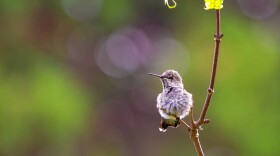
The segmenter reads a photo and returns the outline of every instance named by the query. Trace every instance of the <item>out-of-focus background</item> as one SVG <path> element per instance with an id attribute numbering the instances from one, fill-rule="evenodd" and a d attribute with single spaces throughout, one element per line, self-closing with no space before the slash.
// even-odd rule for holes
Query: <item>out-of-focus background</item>
<path id="1" fill-rule="evenodd" d="M 193 145 L 184 128 L 170 129 L 164 134 L 158 131 L 160 117 L 156 109 L 156 96 L 162 89 L 160 81 L 146 74 L 150 72 L 161 74 L 165 69 L 174 69 L 181 73 L 186 89 L 193 94 L 195 103 L 195 117 L 198 117 L 204 101 L 209 81 L 214 44 L 213 37 L 215 30 L 215 10 L 205 11 L 203 1 L 185 1 L 177 0 L 178 8 L 170 10 L 164 4 L 164 0 L 25 0 L 1 0 L 0 5 L 0 156 L 163 156 L 174 155 L 179 156 L 196 155 Z M 225 0 L 222 12 L 222 31 L 225 35 L 221 44 L 220 60 L 217 75 L 215 93 L 207 117 L 212 121 L 200 132 L 201 142 L 207 156 L 235 156 L 262 155 L 271 156 L 280 155 L 280 138 L 279 134 L 280 124 L 280 69 L 280 6 L 278 0 Z"/>

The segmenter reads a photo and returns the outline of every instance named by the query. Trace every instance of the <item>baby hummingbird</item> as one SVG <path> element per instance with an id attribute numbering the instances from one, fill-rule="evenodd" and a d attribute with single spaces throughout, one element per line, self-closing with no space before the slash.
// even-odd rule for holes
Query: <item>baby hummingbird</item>
<path id="1" fill-rule="evenodd" d="M 188 115 L 191 107 L 193 106 L 192 94 L 191 94 L 185 90 L 182 81 L 182 79 L 178 72 L 174 70 L 166 70 L 162 75 L 152 74 L 154 73 L 150 73 L 148 74 L 160 78 L 161 81 L 163 86 L 163 92 L 158 95 L 157 100 L 157 106 L 159 113 L 160 114 L 162 118 L 159 129 L 160 131 L 165 132 L 169 126 L 176 128 L 180 125 L 180 119 L 182 119 Z"/>

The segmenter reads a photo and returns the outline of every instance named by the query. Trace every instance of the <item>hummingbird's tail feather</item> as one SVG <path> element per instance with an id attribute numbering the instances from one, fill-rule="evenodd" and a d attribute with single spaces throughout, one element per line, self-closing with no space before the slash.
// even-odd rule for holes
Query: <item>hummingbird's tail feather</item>
<path id="1" fill-rule="evenodd" d="M 180 124 L 180 119 L 178 118 L 175 119 L 177 120 L 170 119 L 166 119 L 162 118 L 159 128 L 159 129 L 161 132 L 165 132 L 169 126 L 173 128 L 177 128 Z"/>

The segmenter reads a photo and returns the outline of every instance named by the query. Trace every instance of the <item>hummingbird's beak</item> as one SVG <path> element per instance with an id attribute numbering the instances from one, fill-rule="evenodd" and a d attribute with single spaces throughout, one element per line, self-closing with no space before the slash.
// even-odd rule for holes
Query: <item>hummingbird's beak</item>
<path id="1" fill-rule="evenodd" d="M 161 78 L 162 78 L 162 76 L 157 74 L 151 73 L 148 74 L 154 76 Z"/>

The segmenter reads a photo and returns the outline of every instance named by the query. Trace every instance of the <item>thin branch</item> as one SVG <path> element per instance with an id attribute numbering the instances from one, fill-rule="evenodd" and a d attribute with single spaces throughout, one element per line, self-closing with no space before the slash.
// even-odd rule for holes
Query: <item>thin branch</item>
<path id="1" fill-rule="evenodd" d="M 200 115 L 198 120 L 195 123 L 193 116 L 193 109 L 192 107 L 190 111 L 191 127 L 188 126 L 188 131 L 191 138 L 195 147 L 196 151 L 198 156 L 204 156 L 203 150 L 199 139 L 199 134 L 198 130 L 199 130 L 201 125 L 209 123 L 210 121 L 209 119 L 205 119 L 206 114 L 210 103 L 211 101 L 212 96 L 214 92 L 214 87 L 216 74 L 218 61 L 219 51 L 219 47 L 221 39 L 223 36 L 220 31 L 220 10 L 216 10 L 216 32 L 214 36 L 215 38 L 215 46 L 213 60 L 211 76 L 208 91 L 203 108 Z"/>
<path id="2" fill-rule="evenodd" d="M 217 68 L 218 62 L 219 50 L 221 38 L 223 37 L 223 34 L 221 34 L 220 29 L 220 10 L 216 10 L 216 34 L 214 35 L 215 39 L 215 45 L 213 61 L 210 82 L 206 99 L 205 100 L 204 105 L 199 118 L 195 125 L 196 129 L 197 128 L 201 125 L 209 122 L 205 121 L 205 117 L 210 103 L 211 101 L 212 96 L 214 92 L 215 79 L 216 75 Z"/>
<path id="3" fill-rule="evenodd" d="M 180 122 L 186 127 L 189 132 L 190 132 L 192 128 L 187 124 L 184 120 L 180 119 Z"/>
<path id="4" fill-rule="evenodd" d="M 201 146 L 201 144 L 199 138 L 198 128 L 195 128 L 195 124 L 193 116 L 193 107 L 191 107 L 190 112 L 191 125 L 192 127 L 191 131 L 189 133 L 195 147 L 196 151 L 198 155 L 199 156 L 204 156 L 203 150 Z"/>
<path id="5" fill-rule="evenodd" d="M 192 129 L 190 133 L 190 135 L 196 150 L 198 156 L 204 156 L 204 155 L 201 145 L 199 138 L 199 136 L 198 129 Z"/>
<path id="6" fill-rule="evenodd" d="M 190 114 L 191 126 L 194 127 L 195 127 L 195 123 L 193 115 L 193 105 L 190 109 Z"/>
<path id="7" fill-rule="evenodd" d="M 204 155 L 201 145 L 199 138 L 199 136 L 198 129 L 192 128 L 195 126 L 193 118 L 193 107 L 191 107 L 190 114 L 191 122 L 191 126 L 188 125 L 185 121 L 181 119 L 180 122 L 183 123 L 183 124 L 187 129 L 191 139 L 192 139 L 194 145 L 197 153 L 198 155 L 199 156 L 204 156 Z"/>

